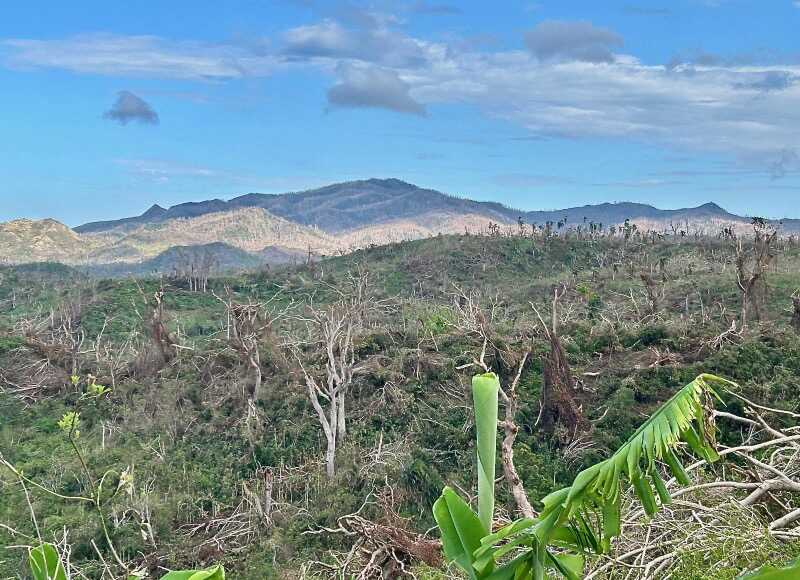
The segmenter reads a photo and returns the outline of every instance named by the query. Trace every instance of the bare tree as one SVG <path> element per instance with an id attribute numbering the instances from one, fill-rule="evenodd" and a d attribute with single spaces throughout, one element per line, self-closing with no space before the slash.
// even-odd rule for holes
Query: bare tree
<path id="1" fill-rule="evenodd" d="M 472 362 L 457 368 L 462 369 L 473 365 L 488 373 L 491 369 L 486 360 L 487 349 L 490 344 L 495 354 L 496 367 L 504 366 L 502 352 L 493 336 L 494 332 L 493 323 L 500 307 L 498 297 L 492 299 L 488 312 L 481 306 L 479 294 L 475 290 L 467 292 L 456 286 L 454 297 L 454 309 L 457 315 L 456 329 L 460 332 L 477 335 L 482 341 L 481 353 Z M 505 406 L 505 416 L 498 424 L 504 431 L 504 438 L 501 445 L 501 459 L 505 478 L 520 513 L 526 517 L 535 517 L 535 512 L 529 501 L 521 478 L 515 466 L 513 448 L 519 429 L 515 419 L 518 409 L 518 400 L 516 389 L 531 351 L 525 351 L 519 361 L 516 373 L 509 386 L 501 389 L 499 394 Z"/>
<path id="2" fill-rule="evenodd" d="M 79 299 L 65 301 L 57 308 L 52 310 L 46 315 L 21 319 L 17 324 L 20 333 L 24 338 L 26 346 L 47 360 L 50 365 L 60 369 L 67 375 L 75 375 L 81 373 L 81 352 L 86 338 L 84 330 L 81 326 L 82 304 Z"/>
<path id="3" fill-rule="evenodd" d="M 765 219 L 756 217 L 752 219 L 754 233 L 752 247 L 745 247 L 740 236 L 735 242 L 737 281 L 741 296 L 741 328 L 746 328 L 751 306 L 757 320 L 761 320 L 761 302 L 766 297 L 767 287 L 765 278 L 768 269 L 775 259 L 772 248 L 778 233 L 777 229 L 771 227 Z"/>
<path id="4" fill-rule="evenodd" d="M 291 302 L 287 305 L 280 304 L 281 292 L 277 292 L 266 301 L 241 303 L 235 302 L 231 289 L 226 286 L 226 294 L 224 298 L 212 293 L 225 306 L 226 322 L 226 342 L 237 354 L 241 362 L 251 370 L 252 376 L 251 384 L 247 389 L 248 417 L 255 415 L 255 402 L 263 396 L 262 349 L 269 347 L 274 354 L 278 352 L 273 347 L 275 342 L 272 330 L 276 322 L 287 315 L 293 306 Z"/>
<path id="5" fill-rule="evenodd" d="M 176 278 L 185 278 L 189 291 L 206 293 L 208 286 L 208 280 L 214 269 L 219 266 L 219 261 L 215 254 L 206 247 L 200 252 L 195 248 L 180 248 L 178 251 L 178 260 L 174 270 L 174 274 Z"/>
<path id="6" fill-rule="evenodd" d="M 163 299 L 165 294 L 163 286 L 153 294 L 153 298 L 147 302 L 150 309 L 149 326 L 149 330 L 152 340 L 156 347 L 161 358 L 161 363 L 160 368 L 172 361 L 175 357 L 177 353 L 177 343 L 167 328 L 165 320 L 165 316 Z"/>
<path id="7" fill-rule="evenodd" d="M 522 481 L 515 467 L 513 446 L 519 429 L 515 419 L 518 408 L 518 399 L 516 391 L 523 369 L 530 353 L 525 352 L 520 362 L 514 379 L 507 389 L 501 389 L 500 394 L 505 406 L 505 417 L 498 425 L 504 429 L 504 437 L 501 444 L 501 458 L 505 477 L 518 508 L 524 517 L 532 518 L 536 517 L 536 513 L 530 503 Z"/>
<path id="8" fill-rule="evenodd" d="M 324 308 L 315 308 L 310 306 L 308 315 L 304 320 L 308 325 L 311 342 L 321 346 L 324 356 L 324 371 L 316 372 L 304 360 L 296 344 L 292 350 L 303 374 L 310 401 L 316 413 L 326 439 L 326 471 L 329 478 L 335 474 L 335 461 L 336 449 L 345 439 L 347 432 L 347 410 L 348 396 L 355 375 L 365 370 L 366 365 L 356 361 L 355 341 L 365 324 L 368 312 L 378 304 L 369 297 L 368 275 L 365 271 L 350 276 L 351 287 L 348 292 L 340 292 L 339 300 Z"/>
<path id="9" fill-rule="evenodd" d="M 653 278 L 652 275 L 646 272 L 641 272 L 640 277 L 644 285 L 647 301 L 648 314 L 653 318 L 659 312 L 664 296 L 665 288 L 662 284 L 661 289 Z"/>

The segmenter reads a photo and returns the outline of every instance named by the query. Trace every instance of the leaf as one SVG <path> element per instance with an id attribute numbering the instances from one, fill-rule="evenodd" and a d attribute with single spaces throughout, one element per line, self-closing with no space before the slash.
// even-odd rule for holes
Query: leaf
<path id="1" fill-rule="evenodd" d="M 473 377 L 472 382 L 473 400 L 475 417 L 477 446 L 478 480 L 478 516 L 485 529 L 490 533 L 493 519 L 495 496 L 494 492 L 498 403 L 498 396 L 500 385 L 497 375 L 493 373 L 487 373 Z"/>
<path id="2" fill-rule="evenodd" d="M 611 538 L 620 534 L 620 498 L 624 475 L 633 487 L 647 514 L 652 515 L 660 508 L 656 493 L 662 506 L 671 501 L 671 496 L 657 469 L 656 460 L 664 461 L 680 485 L 687 485 L 690 480 L 674 451 L 682 439 L 696 454 L 710 462 L 719 459 L 715 446 L 712 404 L 717 396 L 711 385 L 737 386 L 731 382 L 713 375 L 703 374 L 679 390 L 665 403 L 609 458 L 584 470 L 577 475 L 571 486 L 548 494 L 542 501 L 544 508 L 537 519 L 522 519 L 490 535 L 495 461 L 497 396 L 499 384 L 495 375 L 490 373 L 473 378 L 473 390 L 478 438 L 479 496 L 479 517 L 450 489 L 446 488 L 434 507 L 434 515 L 440 528 L 446 556 L 460 565 L 473 580 L 539 580 L 545 578 L 545 567 L 550 567 L 569 580 L 578 580 L 583 568 L 582 555 L 569 552 L 589 550 L 600 553 L 609 550 Z M 502 556 L 520 548 L 524 551 L 509 561 L 492 570 Z M 549 552 L 548 546 L 560 546 L 568 552 L 556 554 Z M 776 580 L 800 576 L 775 576 Z"/>
<path id="3" fill-rule="evenodd" d="M 160 579 L 162 580 L 225 580 L 225 575 L 224 568 L 219 564 L 204 570 L 174 571 L 169 572 Z"/>
<path id="4" fill-rule="evenodd" d="M 468 574 L 471 579 L 477 579 L 476 571 L 473 566 L 474 560 L 473 553 L 480 548 L 482 538 L 487 535 L 485 529 L 475 513 L 470 508 L 451 488 L 445 487 L 439 499 L 434 503 L 433 510 L 434 517 L 439 527 L 445 555 L 448 560 L 456 563 Z"/>
<path id="5" fill-rule="evenodd" d="M 584 565 L 584 559 L 582 555 L 578 554 L 570 554 L 566 553 L 560 554 L 552 554 L 548 552 L 548 562 L 551 567 L 559 572 L 569 580 L 579 580 L 582 574 Z"/>
<path id="6" fill-rule="evenodd" d="M 737 580 L 795 580 L 800 577 L 800 557 L 785 567 L 781 568 L 776 568 L 770 565 L 766 565 L 753 572 L 739 576 Z"/>
<path id="7" fill-rule="evenodd" d="M 604 552 L 610 549 L 610 539 L 620 533 L 619 501 L 623 473 L 633 487 L 646 513 L 652 516 L 660 507 L 654 495 L 658 494 L 661 505 L 669 503 L 671 498 L 664 482 L 657 472 L 655 462 L 658 458 L 665 461 L 679 483 L 686 484 L 690 480 L 675 453 L 679 441 L 684 440 L 698 456 L 712 462 L 719 457 L 716 452 L 711 407 L 716 394 L 710 386 L 715 384 L 731 386 L 735 384 L 715 376 L 704 374 L 679 390 L 648 419 L 637 430 L 611 457 L 586 469 L 577 475 L 571 487 L 551 493 L 542 500 L 544 506 L 534 530 L 542 546 L 548 546 L 555 542 L 564 547 L 563 538 L 556 539 L 557 531 L 569 525 L 575 533 L 573 549 Z M 509 534 L 508 541 L 513 543 L 515 534 Z M 537 563 L 533 570 L 538 574 Z"/>
<path id="8" fill-rule="evenodd" d="M 39 546 L 30 550 L 29 555 L 29 563 L 34 580 L 66 580 L 66 573 L 57 550 L 54 545 L 48 543 L 44 543 Z"/>

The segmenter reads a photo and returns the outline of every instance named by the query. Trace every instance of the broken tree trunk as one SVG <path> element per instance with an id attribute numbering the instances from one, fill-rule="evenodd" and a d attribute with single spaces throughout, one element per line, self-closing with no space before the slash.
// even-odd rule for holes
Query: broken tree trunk
<path id="1" fill-rule="evenodd" d="M 559 300 L 565 295 L 566 289 L 560 291 L 555 289 L 552 304 L 552 319 L 549 329 L 540 318 L 550 344 L 550 352 L 544 356 L 543 365 L 542 408 L 542 429 L 551 434 L 555 431 L 557 424 L 563 426 L 567 432 L 565 438 L 568 439 L 583 427 L 584 421 L 581 409 L 573 397 L 574 381 L 558 331 L 558 317 L 557 312 Z"/>

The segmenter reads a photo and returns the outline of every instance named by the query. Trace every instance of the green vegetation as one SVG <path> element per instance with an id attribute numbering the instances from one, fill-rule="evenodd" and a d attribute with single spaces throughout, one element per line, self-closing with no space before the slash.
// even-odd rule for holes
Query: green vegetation
<path id="1" fill-rule="evenodd" d="M 715 448 L 714 426 L 711 422 L 713 397 L 718 397 L 710 385 L 737 387 L 733 383 L 712 375 L 701 375 L 678 392 L 656 411 L 612 457 L 579 472 L 571 486 L 552 492 L 540 502 L 545 506 L 538 518 L 519 519 L 492 533 L 494 514 L 494 475 L 498 393 L 501 387 L 495 374 L 485 374 L 473 378 L 473 396 L 477 437 L 478 486 L 478 515 L 451 489 L 446 487 L 433 509 L 448 559 L 457 563 L 473 580 L 513 578 L 519 580 L 544 578 L 546 568 L 550 568 L 571 580 L 577 580 L 582 574 L 584 552 L 607 553 L 612 539 L 621 533 L 621 476 L 626 476 L 648 516 L 653 516 L 660 506 L 672 504 L 672 499 L 656 462 L 663 462 L 682 486 L 692 482 L 674 451 L 683 439 L 697 455 L 711 463 L 720 458 Z M 501 558 L 511 552 L 516 557 L 498 567 Z"/>
<path id="2" fill-rule="evenodd" d="M 432 580 L 459 578 L 462 572 L 443 563 L 432 508 L 446 486 L 483 524 L 481 535 L 499 540 L 479 556 L 499 568 L 518 557 L 532 558 L 535 529 L 561 566 L 574 567 L 578 553 L 592 578 L 620 578 L 654 560 L 675 578 L 732 578 L 765 565 L 784 566 L 800 554 L 792 535 L 796 520 L 770 531 L 769 526 L 799 507 L 795 492 L 781 488 L 741 505 L 773 468 L 796 480 L 792 443 L 758 449 L 746 456 L 727 449 L 769 443 L 777 432 L 795 437 L 800 401 L 800 337 L 792 325 L 792 295 L 800 286 L 800 250 L 792 240 L 778 239 L 772 249 L 777 258 L 766 274 L 758 321 L 752 308 L 746 329 L 741 328 L 735 245 L 721 237 L 652 238 L 635 234 L 613 238 L 461 235 L 380 246 L 314 263 L 211 278 L 204 292 L 184 278 L 93 280 L 61 267 L 0 267 L 0 456 L 31 483 L 23 487 L 12 469 L 0 467 L 0 579 L 17 578 L 29 567 L 29 550 L 11 546 L 55 545 L 72 577 L 102 578 L 107 564 L 122 574 L 110 545 L 126 568 L 159 579 L 172 570 L 207 570 L 219 564 L 235 579 L 358 577 L 401 577 L 404 570 Z M 344 314 L 352 344 L 333 343 L 345 421 L 335 420 L 335 473 L 326 475 L 325 452 L 329 445 L 304 372 L 324 391 L 331 371 L 322 322 Z M 684 465 L 693 482 L 686 490 L 671 479 L 671 450 L 690 448 L 702 459 L 713 431 L 696 422 L 697 406 L 715 420 L 722 462 Z M 476 422 L 469 377 L 484 370 L 498 375 L 500 442 L 491 443 L 493 418 Z M 538 521 L 553 518 L 547 529 L 524 518 L 506 471 L 502 445 L 512 433 L 514 467 Z M 705 386 L 692 380 L 708 372 L 739 383 L 711 412 Z M 611 534 L 615 518 L 593 516 L 567 549 L 550 541 L 590 514 L 614 513 L 620 508 L 620 535 Z M 490 535 L 487 513 L 502 525 L 522 520 L 505 539 Z M 617 559 L 649 543 L 646 561 L 635 554 L 616 567 L 600 550 Z M 660 479 L 674 501 L 650 519 L 644 512 L 663 502 Z M 514 384 L 514 425 L 503 424 Z M 548 339 L 553 317 L 560 350 Z M 329 401 L 320 393 L 318 401 L 329 418 Z M 695 441 L 683 419 L 694 422 Z M 740 487 L 710 487 L 729 481 Z M 491 486 L 494 508 L 485 499 Z"/>

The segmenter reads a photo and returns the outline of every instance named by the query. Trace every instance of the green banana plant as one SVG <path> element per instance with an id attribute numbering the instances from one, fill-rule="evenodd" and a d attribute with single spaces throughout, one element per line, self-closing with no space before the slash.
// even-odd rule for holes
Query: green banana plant
<path id="1" fill-rule="evenodd" d="M 225 572 L 222 565 L 216 565 L 205 570 L 179 571 L 174 571 L 170 572 L 161 578 L 161 580 L 225 580 Z"/>
<path id="2" fill-rule="evenodd" d="M 44 543 L 29 550 L 29 564 L 32 576 L 34 580 L 67 580 L 66 572 L 58 552 L 54 545 L 48 543 Z"/>
<path id="3" fill-rule="evenodd" d="M 471 580 L 542 580 L 549 569 L 570 580 L 577 580 L 582 576 L 585 552 L 604 553 L 609 550 L 612 537 L 620 535 L 620 503 L 625 479 L 633 488 L 647 515 L 651 516 L 663 505 L 670 503 L 671 499 L 656 462 L 663 462 L 680 485 L 689 485 L 689 478 L 676 454 L 679 443 L 685 442 L 696 455 L 710 462 L 718 460 L 712 411 L 716 393 L 712 386 L 736 387 L 735 383 L 710 374 L 702 374 L 680 390 L 654 413 L 611 457 L 580 472 L 571 486 L 551 493 L 542 500 L 544 508 L 538 517 L 520 519 L 494 532 L 491 528 L 492 510 L 494 505 L 494 470 L 496 443 L 498 377 L 492 373 L 475 376 L 472 383 L 477 437 L 478 473 L 478 514 L 453 490 L 446 487 L 434 505 L 433 513 L 440 530 L 445 557 L 463 569 Z"/>
<path id="4" fill-rule="evenodd" d="M 738 580 L 795 580 L 800 577 L 800 557 L 784 567 L 778 568 L 768 565 L 763 566 L 754 572 L 745 574 L 738 577 Z"/>
<path id="5" fill-rule="evenodd" d="M 33 580 L 68 580 L 66 570 L 59 554 L 55 546 L 49 543 L 43 543 L 38 546 L 29 550 L 29 564 Z M 225 580 L 225 572 L 223 566 L 219 564 L 203 570 L 171 571 L 161 577 L 161 580 Z M 128 580 L 140 580 L 141 576 L 131 575 Z"/>

